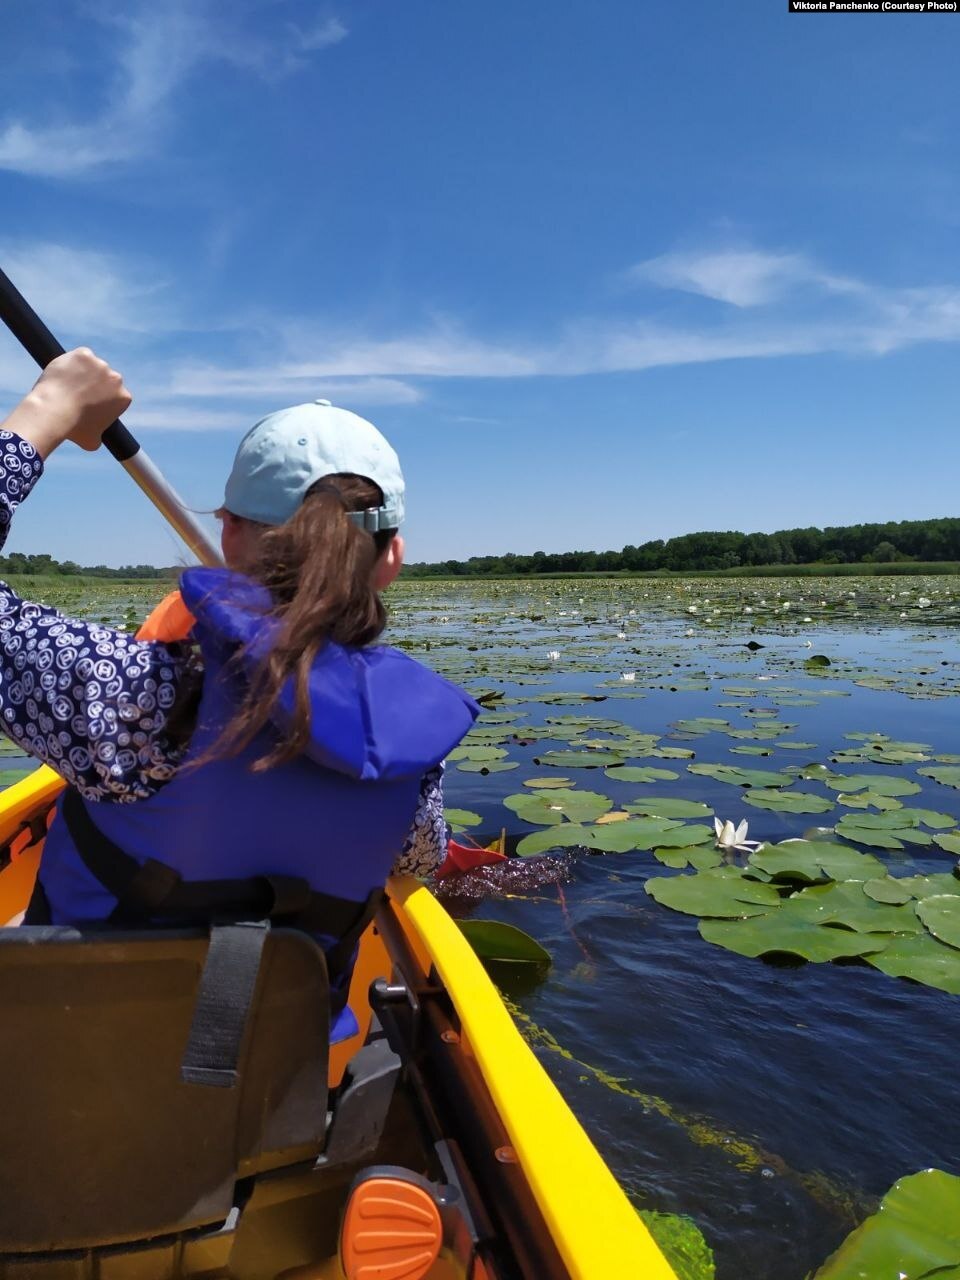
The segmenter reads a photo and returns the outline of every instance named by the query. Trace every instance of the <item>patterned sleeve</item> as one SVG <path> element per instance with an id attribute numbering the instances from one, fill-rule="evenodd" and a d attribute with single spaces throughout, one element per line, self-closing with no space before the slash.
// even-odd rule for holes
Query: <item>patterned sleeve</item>
<path id="1" fill-rule="evenodd" d="M 407 874 L 426 877 L 432 873 L 445 858 L 448 834 L 443 814 L 443 788 L 442 783 L 443 767 L 442 763 L 428 772 L 423 779 L 415 818 L 401 853 L 393 867 L 393 875 Z"/>
<path id="2" fill-rule="evenodd" d="M 68 618 L 43 605 L 23 601 L 11 587 L 0 582 L 0 729 L 26 753 L 51 766 L 89 800 L 134 801 L 154 793 L 173 773 L 175 759 L 164 737 L 167 714 L 174 700 L 183 663 L 163 644 L 136 641 L 119 630 Z M 5 541 L 14 512 L 42 474 L 42 462 L 33 446 L 9 431 L 0 431 L 0 548 Z"/>

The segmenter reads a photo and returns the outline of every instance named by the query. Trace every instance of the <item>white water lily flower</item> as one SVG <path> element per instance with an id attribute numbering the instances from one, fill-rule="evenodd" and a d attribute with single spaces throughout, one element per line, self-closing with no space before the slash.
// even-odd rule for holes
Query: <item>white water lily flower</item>
<path id="1" fill-rule="evenodd" d="M 627 632 L 621 631 L 617 633 L 616 639 L 621 640 L 627 640 Z"/>
<path id="2" fill-rule="evenodd" d="M 629 682 L 635 681 L 636 677 L 636 672 L 622 672 L 620 676 L 621 680 Z"/>
<path id="3" fill-rule="evenodd" d="M 807 616 L 802 619 L 803 624 L 804 623 L 812 623 L 813 621 L 812 617 Z"/>
<path id="4" fill-rule="evenodd" d="M 747 840 L 748 826 L 747 820 L 742 820 L 737 827 L 729 820 L 721 822 L 720 818 L 714 818 L 714 824 L 716 835 L 716 846 L 728 852 L 734 852 L 751 853 L 760 847 L 761 842 Z"/>
<path id="5" fill-rule="evenodd" d="M 691 628 L 684 632 L 685 637 L 692 637 L 695 635 L 695 631 Z"/>
<path id="6" fill-rule="evenodd" d="M 559 660 L 561 655 L 559 651 L 555 650 L 552 650 L 548 652 L 547 656 L 549 660 L 554 662 Z"/>
<path id="7" fill-rule="evenodd" d="M 687 606 L 686 612 L 693 614 L 698 613 L 698 606 L 695 604 Z"/>
<path id="8" fill-rule="evenodd" d="M 744 614 L 752 614 L 753 610 L 751 606 L 745 606 L 743 610 Z"/>
<path id="9" fill-rule="evenodd" d="M 931 607 L 932 602 L 929 598 L 925 597 L 920 597 L 917 602 L 918 607 L 922 609 Z"/>

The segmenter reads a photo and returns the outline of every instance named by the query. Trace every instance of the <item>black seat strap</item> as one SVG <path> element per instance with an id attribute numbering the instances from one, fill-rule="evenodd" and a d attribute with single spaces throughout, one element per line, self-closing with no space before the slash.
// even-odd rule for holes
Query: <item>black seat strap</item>
<path id="1" fill-rule="evenodd" d="M 164 916 L 185 923 L 207 923 L 219 919 L 264 919 L 339 938 L 352 933 L 362 917 L 364 928 L 376 907 L 367 916 L 368 904 L 312 890 L 305 878 L 265 875 L 256 877 L 183 881 L 176 870 L 153 858 L 140 863 L 111 840 L 96 825 L 77 790 L 69 787 L 64 794 L 61 812 L 76 849 L 88 870 L 118 901 L 110 918 L 112 923 L 148 923 Z"/>
<path id="2" fill-rule="evenodd" d="M 270 926 L 267 921 L 214 926 L 211 930 L 209 948 L 201 977 L 190 1031 L 181 1066 L 181 1077 L 185 1083 L 228 1088 L 237 1085 L 239 1064 L 248 1017 L 255 993 L 263 949 Z"/>

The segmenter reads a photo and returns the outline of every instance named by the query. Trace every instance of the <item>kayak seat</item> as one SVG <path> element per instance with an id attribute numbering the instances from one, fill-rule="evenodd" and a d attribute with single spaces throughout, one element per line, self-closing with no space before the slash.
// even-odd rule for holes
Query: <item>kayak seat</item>
<path id="1" fill-rule="evenodd" d="M 216 1274 L 217 1232 L 228 1230 L 256 1177 L 316 1159 L 326 1143 L 329 991 L 323 951 L 301 931 L 243 925 L 205 930 L 90 931 L 48 926 L 0 929 L 0 1012 L 5 1038 L 0 1060 L 0 1095 L 5 1099 L 0 1188 L 0 1277 L 70 1275 L 64 1251 L 104 1251 L 90 1276 L 188 1274 L 182 1269 L 113 1270 L 107 1263 L 112 1247 L 164 1237 L 179 1259 L 185 1239 L 198 1238 L 197 1274 Z M 49 1271 L 36 1255 L 53 1251 L 62 1259 Z"/>

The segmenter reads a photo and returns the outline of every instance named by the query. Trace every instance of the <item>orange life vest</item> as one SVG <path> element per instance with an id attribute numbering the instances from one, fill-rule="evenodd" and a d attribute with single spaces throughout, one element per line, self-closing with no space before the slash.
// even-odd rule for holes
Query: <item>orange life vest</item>
<path id="1" fill-rule="evenodd" d="M 179 588 L 167 595 L 154 609 L 145 620 L 136 634 L 136 639 L 148 641 L 171 642 L 186 639 L 193 627 L 195 619 L 184 603 Z"/>

